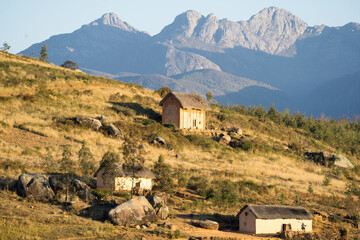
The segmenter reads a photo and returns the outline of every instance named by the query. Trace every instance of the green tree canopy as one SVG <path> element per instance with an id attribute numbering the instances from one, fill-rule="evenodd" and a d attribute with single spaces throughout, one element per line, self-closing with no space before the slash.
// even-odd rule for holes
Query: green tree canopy
<path id="1" fill-rule="evenodd" d="M 95 158 L 94 157 L 90 150 L 85 141 L 83 141 L 82 146 L 78 153 L 78 156 L 80 167 L 84 175 L 89 176 L 91 176 L 96 170 Z"/>
<path id="2" fill-rule="evenodd" d="M 78 64 L 72 61 L 68 60 L 64 62 L 61 66 L 65 68 L 67 68 L 73 70 L 79 69 L 78 65 L 76 65 Z"/>
<path id="3" fill-rule="evenodd" d="M 206 95 L 207 101 L 210 102 L 212 100 L 213 96 L 211 91 L 208 91 Z"/>
<path id="4" fill-rule="evenodd" d="M 4 42 L 2 47 L 0 49 L 1 51 L 8 52 L 8 51 L 11 47 L 10 46 L 7 42 Z"/>
<path id="5" fill-rule="evenodd" d="M 48 60 L 47 48 L 47 44 L 45 43 L 42 47 L 40 51 L 40 53 L 39 60 L 42 61 L 47 62 Z"/>
<path id="6" fill-rule="evenodd" d="M 166 192 L 172 192 L 174 187 L 173 178 L 172 180 L 171 174 L 171 170 L 170 165 L 166 164 L 163 155 L 160 155 L 157 162 L 156 161 L 152 169 L 152 170 L 155 175 L 155 180 L 154 189 L 160 190 Z"/>

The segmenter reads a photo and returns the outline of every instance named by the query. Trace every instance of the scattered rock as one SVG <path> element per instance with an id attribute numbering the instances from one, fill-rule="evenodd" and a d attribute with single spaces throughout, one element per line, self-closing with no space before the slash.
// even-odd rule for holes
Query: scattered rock
<path id="1" fill-rule="evenodd" d="M 76 117 L 76 119 L 75 119 L 78 124 L 83 124 L 88 126 L 89 127 L 93 128 L 95 130 L 99 130 L 102 126 L 101 122 L 98 120 L 93 118 L 81 117 Z"/>
<path id="2" fill-rule="evenodd" d="M 59 194 L 57 198 L 59 202 L 66 202 L 66 194 Z"/>
<path id="3" fill-rule="evenodd" d="M 168 148 L 169 151 L 174 151 L 174 148 L 173 147 L 169 145 Z"/>
<path id="4" fill-rule="evenodd" d="M 157 227 L 157 225 L 153 223 L 152 223 L 148 225 L 149 228 L 153 228 Z"/>
<path id="5" fill-rule="evenodd" d="M 237 128 L 235 130 L 234 128 L 234 133 L 240 136 L 240 134 L 241 136 L 243 132 L 242 129 L 238 128 Z"/>
<path id="6" fill-rule="evenodd" d="M 166 205 L 161 207 L 160 207 L 156 213 L 157 217 L 162 220 L 168 219 L 167 218 L 169 215 L 169 209 Z"/>
<path id="7" fill-rule="evenodd" d="M 144 224 L 148 222 L 152 222 L 156 221 L 156 215 L 155 211 L 149 202 L 142 195 L 138 197 L 130 200 L 112 209 L 109 213 L 109 217 L 112 223 L 116 225 L 126 226 L 133 225 L 139 225 Z"/>
<path id="8" fill-rule="evenodd" d="M 147 226 L 146 225 L 142 225 L 141 228 L 142 229 L 147 229 Z"/>
<path id="9" fill-rule="evenodd" d="M 158 195 L 152 195 L 147 198 L 148 202 L 151 204 L 154 209 L 158 209 L 163 206 L 165 205 L 165 201 L 164 196 Z"/>
<path id="10" fill-rule="evenodd" d="M 45 177 L 41 175 L 37 174 L 23 174 L 19 176 L 18 183 L 18 188 L 19 192 L 22 196 L 27 197 L 30 199 L 41 201 L 47 200 L 53 198 L 55 195 L 49 183 Z"/>
<path id="11" fill-rule="evenodd" d="M 166 143 L 166 141 L 161 137 L 157 137 L 154 142 L 157 143 L 162 144 L 160 145 L 165 145 Z"/>
<path id="12" fill-rule="evenodd" d="M 85 189 L 89 190 L 90 188 L 83 182 L 77 179 L 73 179 L 72 181 L 71 179 L 71 184 L 75 187 L 76 191 L 87 190 Z"/>
<path id="13" fill-rule="evenodd" d="M 315 216 L 319 216 L 319 220 L 324 221 L 328 219 L 329 215 L 327 212 L 319 210 L 315 210 L 317 211 L 314 211 L 314 215 L 316 219 L 317 217 Z"/>
<path id="14" fill-rule="evenodd" d="M 111 120 L 107 117 L 105 115 L 101 115 L 100 120 L 102 122 L 107 124 L 111 124 Z"/>
<path id="15" fill-rule="evenodd" d="M 173 231 L 177 230 L 177 229 L 176 225 L 172 224 L 169 224 L 168 227 L 171 231 Z"/>
<path id="16" fill-rule="evenodd" d="M 335 156 L 335 160 L 334 165 L 339 167 L 346 168 L 350 168 L 350 169 L 354 168 L 354 166 L 349 159 L 348 159 L 344 156 L 340 154 L 336 154 Z"/>
<path id="17" fill-rule="evenodd" d="M 180 158 L 183 157 L 179 154 L 176 154 L 175 156 L 176 158 Z"/>
<path id="18" fill-rule="evenodd" d="M 145 152 L 149 152 L 149 148 L 144 144 L 142 144 L 139 146 L 139 150 Z"/>
<path id="19" fill-rule="evenodd" d="M 219 224 L 217 222 L 209 220 L 205 220 L 205 221 L 200 220 L 198 221 L 193 222 L 193 224 L 194 226 L 206 229 L 213 230 L 218 230 L 219 228 Z"/>
<path id="20" fill-rule="evenodd" d="M 222 133 L 221 133 L 218 139 L 219 142 L 222 143 L 228 144 L 231 140 L 231 137 L 229 135 Z"/>
<path id="21" fill-rule="evenodd" d="M 137 224 L 135 228 L 137 229 L 139 229 L 142 228 L 138 225 Z"/>
<path id="22" fill-rule="evenodd" d="M 117 137 L 121 137 L 121 131 L 112 124 L 108 127 L 108 131 L 109 135 L 111 135 Z"/>

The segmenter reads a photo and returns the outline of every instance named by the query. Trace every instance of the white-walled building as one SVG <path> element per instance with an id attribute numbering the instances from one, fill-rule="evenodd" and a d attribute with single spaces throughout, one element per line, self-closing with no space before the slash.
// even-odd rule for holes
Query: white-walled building
<path id="1" fill-rule="evenodd" d="M 284 231 L 295 231 L 312 232 L 312 221 L 314 218 L 305 208 L 301 207 L 288 206 L 278 205 L 250 205 L 250 204 L 243 207 L 240 211 L 238 215 L 239 219 L 239 231 L 244 233 L 257 234 L 273 234 L 278 233 Z"/>
<path id="2" fill-rule="evenodd" d="M 131 170 L 127 169 L 122 165 L 119 165 L 114 172 L 116 173 L 114 177 L 104 175 L 104 170 L 100 168 L 95 174 L 97 181 L 97 188 L 101 188 L 114 189 L 114 191 L 121 191 L 119 190 L 127 191 L 131 191 L 132 185 L 134 189 L 142 191 L 147 190 L 151 190 L 153 185 L 152 180 L 156 177 L 148 168 L 144 167 L 138 167 L 136 170 L 134 176 Z"/>

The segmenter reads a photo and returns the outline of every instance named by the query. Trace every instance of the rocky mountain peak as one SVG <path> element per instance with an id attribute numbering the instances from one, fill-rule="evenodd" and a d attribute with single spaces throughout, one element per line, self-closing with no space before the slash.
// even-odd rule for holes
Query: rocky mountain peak
<path id="1" fill-rule="evenodd" d="M 175 19 L 171 24 L 167 26 L 159 33 L 157 37 L 161 38 L 163 40 L 170 40 L 176 38 L 187 38 L 191 37 L 199 21 L 204 18 L 204 16 L 198 12 L 194 10 L 189 10 L 177 16 Z"/>
<path id="2" fill-rule="evenodd" d="M 117 14 L 113 13 L 106 13 L 100 18 L 94 21 L 87 25 L 94 26 L 105 25 L 119 28 L 125 31 L 132 32 L 138 32 L 140 31 L 136 29 L 130 25 L 126 22 L 122 21 L 118 16 Z"/>

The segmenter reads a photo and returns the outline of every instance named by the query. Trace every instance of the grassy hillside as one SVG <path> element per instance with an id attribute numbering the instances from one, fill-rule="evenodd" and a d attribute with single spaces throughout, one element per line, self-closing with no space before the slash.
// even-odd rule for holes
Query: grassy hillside
<path id="1" fill-rule="evenodd" d="M 133 84 L 129 84 L 66 69 L 30 58 L 0 52 L 0 170 L 1 180 L 15 178 L 20 174 L 26 172 L 47 174 L 61 171 L 60 162 L 64 145 L 70 145 L 76 174 L 83 175 L 77 155 L 84 140 L 95 157 L 97 167 L 105 152 L 111 150 L 121 154 L 122 139 L 110 136 L 105 128 L 95 131 L 88 127 L 74 123 L 77 116 L 97 118 L 105 114 L 124 134 L 138 138 L 150 151 L 143 154 L 146 166 L 151 168 L 161 153 L 165 158 L 165 162 L 170 164 L 175 185 L 174 190 L 188 188 L 195 194 L 203 195 L 207 200 L 184 199 L 172 197 L 170 208 L 173 215 L 180 214 L 213 214 L 213 216 L 234 215 L 247 203 L 300 205 L 308 207 L 312 211 L 318 210 L 327 211 L 336 217 L 332 222 L 316 222 L 315 227 L 316 231 L 326 234 L 337 234 L 339 229 L 343 227 L 349 228 L 352 236 L 360 233 L 352 227 L 350 217 L 356 217 L 356 204 L 360 205 L 359 174 L 359 159 L 360 155 L 359 140 L 360 123 L 343 121 L 315 120 L 306 118 L 299 114 L 280 113 L 273 109 L 267 111 L 260 107 L 223 107 L 213 104 L 207 115 L 209 130 L 202 133 L 194 131 L 181 131 L 160 123 L 161 110 L 158 104 L 162 97 L 158 93 Z M 15 224 L 13 218 L 27 216 L 23 211 L 14 211 L 8 212 L 8 208 L 17 207 L 13 203 L 16 198 L 21 210 L 30 204 L 10 192 L 1 193 L 0 214 L 2 218 L 0 224 L 7 227 L 7 234 L 14 233 L 19 226 Z M 335 152 L 344 154 L 357 166 L 352 170 L 347 170 L 324 166 L 303 158 L 306 150 Z M 52 234 L 49 225 L 56 224 L 52 219 L 48 224 L 41 219 L 25 217 L 25 222 L 18 223 L 25 234 L 27 230 L 34 231 L 33 236 L 47 236 Z M 100 222 L 101 230 L 90 229 L 87 236 L 82 230 L 71 230 L 67 237 L 93 236 L 109 238 L 114 235 L 133 230 L 115 228 Z M 213 137 L 234 128 L 241 128 L 243 132 L 242 138 L 231 133 L 233 138 L 240 143 L 236 148 L 214 141 Z M 75 220 L 79 226 L 87 225 L 90 220 L 80 217 L 75 212 L 69 215 L 70 222 Z M 166 139 L 167 146 L 161 147 L 151 144 L 157 135 Z M 46 225 L 49 232 L 40 234 L 41 229 L 32 229 L 32 221 Z M 148 237 L 167 237 L 163 234 L 140 232 Z M 39 206 L 45 216 L 49 210 L 45 207 Z M 170 152 L 169 145 L 175 150 Z M 185 227 L 180 230 L 186 233 Z M 59 206 L 54 206 L 55 212 Z"/>

